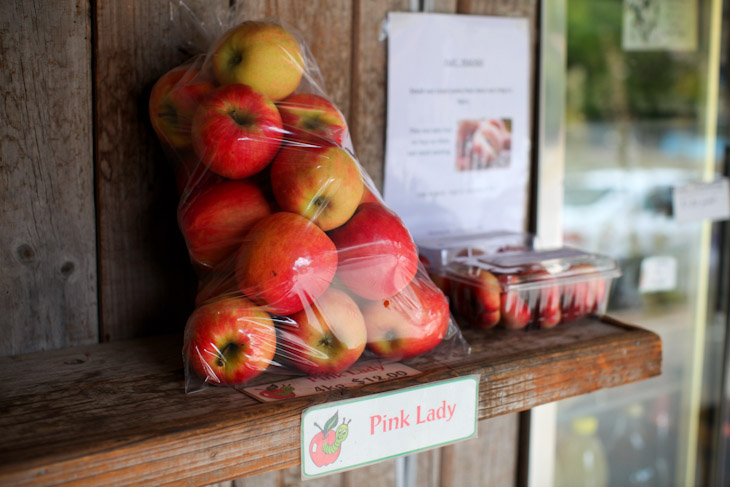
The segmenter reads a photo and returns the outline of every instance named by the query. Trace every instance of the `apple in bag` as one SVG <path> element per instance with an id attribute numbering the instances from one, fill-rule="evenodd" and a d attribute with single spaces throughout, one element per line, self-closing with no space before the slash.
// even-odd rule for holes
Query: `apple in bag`
<path id="1" fill-rule="evenodd" d="M 277 212 L 260 220 L 250 229 L 236 256 L 235 269 L 236 281 L 241 292 L 270 312 L 279 315 L 291 315 L 303 309 L 317 298 L 329 287 L 337 268 L 337 253 L 334 244 L 324 232 L 308 219 L 297 214 L 285 212 Z"/>
<path id="2" fill-rule="evenodd" d="M 202 77 L 197 68 L 190 66 L 180 66 L 166 73 L 158 79 L 151 91 L 148 108 L 150 120 L 153 128 L 159 139 L 164 142 L 175 150 L 182 151 L 192 148 L 191 128 L 193 115 L 203 98 L 213 91 L 214 87 L 213 82 Z"/>
<path id="3" fill-rule="evenodd" d="M 403 360 L 420 355 L 436 347 L 443 339 L 448 329 L 450 319 L 448 302 L 444 294 L 427 278 L 418 275 L 405 288 L 395 295 L 382 299 L 367 302 L 361 305 L 367 331 L 367 347 L 377 355 L 388 359 Z"/>
<path id="4" fill-rule="evenodd" d="M 210 268 L 215 267 L 239 248 L 248 230 L 257 222 L 272 212 L 271 206 L 257 185 L 247 180 L 224 180 L 207 187 L 198 192 L 190 193 L 188 198 L 179 205 L 179 225 L 187 244 L 191 259 L 200 266 Z"/>
<path id="5" fill-rule="evenodd" d="M 337 273 L 338 279 L 350 290 L 359 296 L 369 300 L 383 299 L 396 294 L 409 284 L 416 274 L 419 264 L 417 248 L 405 226 L 397 215 L 380 203 L 361 203 L 355 213 L 345 224 L 328 233 L 337 248 L 339 263 Z"/>
<path id="6" fill-rule="evenodd" d="M 242 384 L 256 377 L 268 368 L 274 356 L 277 344 L 275 326 L 270 315 L 245 298 L 239 298 L 217 300 L 196 309 L 188 320 L 185 331 L 185 355 L 189 365 L 196 374 L 207 382 L 220 385 L 233 385 Z"/>
<path id="7" fill-rule="evenodd" d="M 300 83 L 304 70 L 304 60 L 301 48 L 296 38 L 281 26 L 272 22 L 249 21 L 241 24 L 226 33 L 215 48 L 212 57 L 213 72 L 218 82 L 222 85 L 238 83 L 250 86 L 272 100 L 280 100 L 293 93 Z"/>
<path id="8" fill-rule="evenodd" d="M 288 132 L 286 139 L 295 141 L 309 142 L 315 146 L 329 141 L 342 145 L 348 130 L 344 116 L 334 104 L 324 97 L 309 93 L 295 93 L 276 103 L 281 115 L 284 130 Z"/>
<path id="9" fill-rule="evenodd" d="M 270 175 L 273 194 L 281 209 L 304 216 L 326 231 L 339 227 L 349 220 L 356 211 L 363 192 L 363 185 L 359 167 L 355 159 L 346 151 L 338 146 L 329 144 L 320 146 L 301 146 L 291 145 L 283 147 L 272 162 Z"/>
<path id="10" fill-rule="evenodd" d="M 221 176 L 231 179 L 242 179 L 256 174 L 269 164 L 280 148 L 282 137 L 281 117 L 274 103 L 264 95 L 248 86 L 240 84 L 231 84 L 215 90 L 204 99 L 196 110 L 192 120 L 192 133 L 194 149 L 201 161 L 212 171 Z"/>
<path id="11" fill-rule="evenodd" d="M 278 327 L 281 338 L 280 348 L 282 353 L 290 363 L 303 372 L 314 375 L 339 373 L 346 370 L 357 361 L 365 348 L 367 335 L 363 316 L 358 306 L 352 298 L 343 291 L 330 287 L 308 307 L 282 320 Z"/>

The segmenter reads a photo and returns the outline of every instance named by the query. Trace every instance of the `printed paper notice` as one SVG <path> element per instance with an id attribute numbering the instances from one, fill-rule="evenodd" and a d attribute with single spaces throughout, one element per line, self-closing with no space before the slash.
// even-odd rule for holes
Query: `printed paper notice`
<path id="1" fill-rule="evenodd" d="M 697 47 L 698 5 L 697 0 L 623 0 L 623 16 L 622 47 L 628 51 L 669 50 L 678 51 L 694 51 Z"/>
<path id="2" fill-rule="evenodd" d="M 431 14 L 389 13 L 388 18 L 388 89 L 387 130 L 384 193 L 386 203 L 400 215 L 416 239 L 429 235 L 498 230 L 523 231 L 526 221 L 529 172 L 529 25 L 527 19 Z"/>

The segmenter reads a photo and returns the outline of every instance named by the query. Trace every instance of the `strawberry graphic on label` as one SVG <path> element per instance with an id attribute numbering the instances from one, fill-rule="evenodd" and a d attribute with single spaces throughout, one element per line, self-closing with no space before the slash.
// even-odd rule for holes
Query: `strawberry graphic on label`
<path id="1" fill-rule="evenodd" d="M 316 422 L 314 425 L 321 430 L 312 439 L 309 446 L 309 455 L 313 462 L 319 467 L 331 464 L 338 458 L 341 449 L 341 445 L 348 436 L 350 421 L 345 422 L 344 417 L 341 425 L 334 429 L 338 422 L 338 412 L 336 412 L 325 424 L 324 428 L 320 427 Z"/>
<path id="2" fill-rule="evenodd" d="M 294 388 L 289 384 L 284 385 L 270 384 L 266 389 L 260 392 L 260 396 L 272 399 L 284 399 L 288 398 L 295 397 Z"/>

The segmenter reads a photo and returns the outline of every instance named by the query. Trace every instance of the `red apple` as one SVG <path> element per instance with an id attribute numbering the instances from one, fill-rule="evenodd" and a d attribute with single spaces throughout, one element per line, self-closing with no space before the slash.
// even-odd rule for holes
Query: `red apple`
<path id="1" fill-rule="evenodd" d="M 603 303 L 606 296 L 606 281 L 592 264 L 585 263 L 581 263 L 570 267 L 571 274 L 575 275 L 576 282 L 571 283 L 564 285 L 564 293 L 562 307 L 562 312 L 564 321 L 571 321 L 586 315 L 596 312 Z"/>
<path id="2" fill-rule="evenodd" d="M 156 82 L 151 91 L 148 110 L 151 124 L 159 139 L 178 151 L 192 148 L 191 125 L 193 116 L 202 99 L 214 89 L 214 84 L 200 75 L 198 69 L 190 66 L 181 66 L 166 73 Z"/>
<path id="3" fill-rule="evenodd" d="M 363 185 L 360 170 L 356 161 L 348 152 L 337 146 L 328 145 L 324 146 L 284 146 L 271 164 L 271 183 L 274 196 L 281 209 L 307 217 L 325 231 L 337 228 L 349 220 L 357 208 L 363 191 Z"/>
<path id="4" fill-rule="evenodd" d="M 236 83 L 247 84 L 273 100 L 280 100 L 293 93 L 299 84 L 305 67 L 301 48 L 296 38 L 279 25 L 269 22 L 259 22 L 249 21 L 241 24 L 227 32 L 215 48 L 212 57 L 213 70 L 216 78 L 221 85 Z"/>
<path id="5" fill-rule="evenodd" d="M 378 196 L 376 196 L 375 190 L 371 190 L 365 183 L 363 186 L 363 192 L 362 197 L 360 201 L 361 204 L 369 202 L 376 203 L 382 203 Z"/>
<path id="6" fill-rule="evenodd" d="M 273 358 L 276 348 L 276 334 L 273 320 L 268 314 L 245 298 L 238 298 L 214 301 L 195 310 L 188 320 L 185 331 L 185 355 L 189 365 L 195 373 L 207 382 L 223 385 L 233 385 L 242 384 L 254 378 L 267 369 Z"/>
<path id="7" fill-rule="evenodd" d="M 443 339 L 448 328 L 450 316 L 448 302 L 442 292 L 426 278 L 417 275 L 401 292 L 390 297 L 365 303 L 362 307 L 367 333 L 368 348 L 381 357 L 397 360 L 404 360 L 424 353 L 436 347 Z"/>
<path id="8" fill-rule="evenodd" d="M 285 130 L 290 133 L 287 138 L 296 141 L 309 141 L 313 144 L 321 144 L 323 139 L 335 142 L 337 145 L 341 145 L 347 133 L 347 125 L 343 115 L 332 102 L 325 98 L 315 94 L 303 93 L 295 93 L 277 103 Z"/>
<path id="9" fill-rule="evenodd" d="M 463 269 L 457 272 L 450 284 L 451 289 L 452 303 L 455 313 L 459 315 L 461 319 L 475 327 L 484 329 L 493 327 L 498 324 L 501 318 L 501 286 L 496 276 L 491 272 L 482 268 L 465 265 Z"/>
<path id="10" fill-rule="evenodd" d="M 533 317 L 529 300 L 529 296 L 523 295 L 520 291 L 508 290 L 510 284 L 518 284 L 521 280 L 520 276 L 513 274 L 504 274 L 497 277 L 505 291 L 501 292 L 500 301 L 500 311 L 501 317 L 500 326 L 509 329 L 520 329 L 526 327 Z"/>
<path id="11" fill-rule="evenodd" d="M 561 294 L 556 279 L 545 270 L 541 270 L 534 276 L 540 280 L 540 289 L 530 292 L 539 292 L 538 310 L 537 323 L 540 328 L 551 328 L 557 325 L 562 321 L 561 300 Z"/>
<path id="12" fill-rule="evenodd" d="M 337 248 L 339 260 L 337 275 L 341 282 L 356 294 L 364 298 L 373 300 L 386 298 L 399 292 L 412 280 L 418 269 L 418 252 L 410 234 L 398 216 L 383 205 L 376 203 L 362 203 L 346 224 L 330 232 L 330 236 Z"/>
<path id="13" fill-rule="evenodd" d="M 358 306 L 352 298 L 343 291 L 331 287 L 309 306 L 289 317 L 291 321 L 285 321 L 279 325 L 282 351 L 295 367 L 306 373 L 315 375 L 339 373 L 344 371 L 357 361 L 365 348 L 367 336 L 363 316 Z"/>
<path id="14" fill-rule="evenodd" d="M 241 179 L 255 174 L 268 165 L 280 148 L 282 136 L 282 128 L 280 115 L 273 102 L 264 95 L 245 85 L 232 84 L 215 90 L 199 105 L 193 117 L 192 124 L 193 145 L 202 162 L 217 174 L 232 179 Z"/>
<path id="15" fill-rule="evenodd" d="M 299 311 L 319 297 L 329 287 L 337 268 L 337 254 L 335 246 L 327 235 L 318 227 L 304 217 L 293 213 L 277 212 L 260 220 L 249 232 L 237 255 L 235 270 L 239 290 L 272 313 L 280 315 L 290 315 Z"/>
<path id="16" fill-rule="evenodd" d="M 259 188 L 248 180 L 224 180 L 195 193 L 181 204 L 178 212 L 180 229 L 185 239 L 192 260 L 204 267 L 214 267 L 239 248 L 245 235 L 253 225 L 264 217 L 272 213 L 270 205 Z"/>

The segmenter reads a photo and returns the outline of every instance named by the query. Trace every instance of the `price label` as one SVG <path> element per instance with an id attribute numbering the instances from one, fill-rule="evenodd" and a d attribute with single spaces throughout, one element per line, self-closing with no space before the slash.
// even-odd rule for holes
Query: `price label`
<path id="1" fill-rule="evenodd" d="M 328 403 L 310 408 L 303 412 L 301 426 L 301 466 L 303 479 L 310 479 L 453 443 L 474 437 L 477 432 L 477 415 L 479 375 L 473 375 L 352 399 Z"/>
<path id="2" fill-rule="evenodd" d="M 361 362 L 341 373 L 326 375 L 301 377 L 285 381 L 249 387 L 242 390 L 260 401 L 267 402 L 296 397 L 306 396 L 324 392 L 328 392 L 380 382 L 398 378 L 419 375 L 420 371 L 397 362 L 385 362 L 378 360 Z"/>
<path id="3" fill-rule="evenodd" d="M 681 222 L 709 220 L 714 221 L 727 220 L 730 216 L 730 185 L 726 177 L 710 183 L 692 183 L 675 187 L 673 194 L 673 208 L 675 219 Z"/>
<path id="4" fill-rule="evenodd" d="M 653 256 L 642 259 L 640 267 L 639 292 L 643 293 L 648 293 L 674 290 L 677 286 L 677 262 L 675 258 L 671 256 Z"/>

